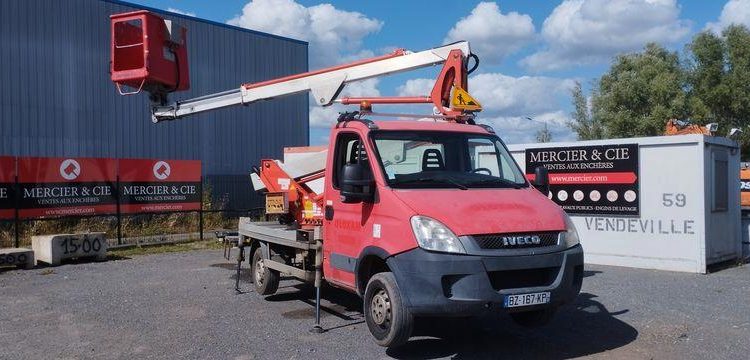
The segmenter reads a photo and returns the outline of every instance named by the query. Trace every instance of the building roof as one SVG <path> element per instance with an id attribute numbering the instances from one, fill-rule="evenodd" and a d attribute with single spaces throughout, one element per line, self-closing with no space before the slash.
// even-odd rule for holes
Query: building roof
<path id="1" fill-rule="evenodd" d="M 128 6 L 142 9 L 157 13 L 166 14 L 172 16 L 184 18 L 205 23 L 216 26 L 223 27 L 239 31 L 280 39 L 301 44 L 308 45 L 308 42 L 301 40 L 291 38 L 272 34 L 254 30 L 218 22 L 184 14 L 173 12 L 124 1 L 116 0 L 100 0 L 102 1 L 110 3 Z"/>

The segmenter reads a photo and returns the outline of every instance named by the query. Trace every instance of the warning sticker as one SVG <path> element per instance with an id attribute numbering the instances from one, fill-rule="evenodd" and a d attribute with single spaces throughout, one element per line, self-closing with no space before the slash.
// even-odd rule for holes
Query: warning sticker
<path id="1" fill-rule="evenodd" d="M 475 99 L 465 90 L 458 86 L 456 86 L 453 92 L 453 95 L 451 103 L 451 108 L 469 111 L 478 111 L 482 110 L 481 104 Z"/>

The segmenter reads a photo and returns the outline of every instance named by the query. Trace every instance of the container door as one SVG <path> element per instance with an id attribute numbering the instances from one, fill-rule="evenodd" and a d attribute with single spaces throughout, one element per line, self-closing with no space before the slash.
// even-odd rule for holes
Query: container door
<path id="1" fill-rule="evenodd" d="M 359 134 L 352 132 L 341 132 L 336 136 L 334 153 L 328 163 L 330 170 L 331 181 L 326 184 L 326 204 L 324 226 L 325 231 L 324 250 L 324 271 L 327 281 L 355 290 L 355 270 L 358 257 L 364 242 L 370 235 L 365 231 L 368 221 L 372 212 L 373 204 L 367 203 L 345 203 L 341 201 L 339 179 L 342 167 L 347 163 L 364 162 L 372 169 L 368 156 Z"/>
<path id="2" fill-rule="evenodd" d="M 739 188 L 737 176 L 739 170 L 736 158 L 732 158 L 728 148 L 713 146 L 710 149 L 709 179 L 707 179 L 708 190 L 709 211 L 707 218 L 708 229 L 707 234 L 706 255 L 708 264 L 736 257 L 740 241 L 739 237 Z"/>

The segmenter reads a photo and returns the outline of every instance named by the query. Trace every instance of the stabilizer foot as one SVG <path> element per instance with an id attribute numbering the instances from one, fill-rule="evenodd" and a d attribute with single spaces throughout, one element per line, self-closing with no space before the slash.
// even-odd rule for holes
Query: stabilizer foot
<path id="1" fill-rule="evenodd" d="M 321 326 L 317 325 L 316 325 L 309 331 L 312 333 L 324 333 L 325 331 Z"/>

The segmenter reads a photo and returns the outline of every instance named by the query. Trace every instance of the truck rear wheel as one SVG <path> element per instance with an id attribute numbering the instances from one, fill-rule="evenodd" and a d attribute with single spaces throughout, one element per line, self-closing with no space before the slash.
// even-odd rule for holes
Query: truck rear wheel
<path id="1" fill-rule="evenodd" d="M 515 323 L 522 326 L 531 328 L 543 326 L 547 324 L 551 321 L 554 316 L 556 309 L 552 308 L 545 309 L 525 312 L 516 313 L 512 313 L 511 316 Z"/>
<path id="2" fill-rule="evenodd" d="M 256 292 L 261 295 L 269 295 L 273 294 L 277 291 L 279 284 L 280 276 L 279 272 L 264 266 L 261 247 L 258 247 L 253 254 L 251 266 L 251 272 L 253 277 L 253 281 Z"/>
<path id="3" fill-rule="evenodd" d="M 377 344 L 386 347 L 398 346 L 406 342 L 411 335 L 413 324 L 413 317 L 404 303 L 393 273 L 389 272 L 382 272 L 374 275 L 369 281 L 366 288 L 364 299 L 364 314 L 367 325 Z"/>

